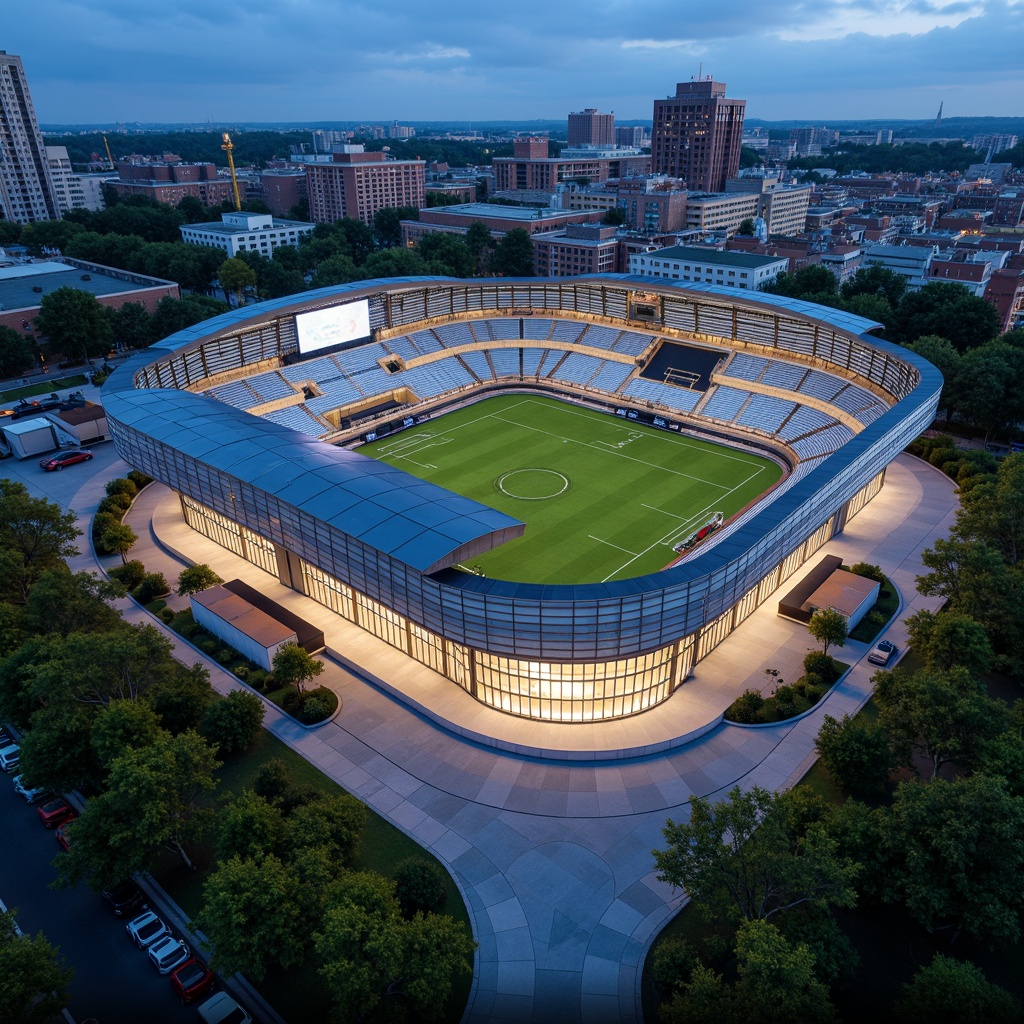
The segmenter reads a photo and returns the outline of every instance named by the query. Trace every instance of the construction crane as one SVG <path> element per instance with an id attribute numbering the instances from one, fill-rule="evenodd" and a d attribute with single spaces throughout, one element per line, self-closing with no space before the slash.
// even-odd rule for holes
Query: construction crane
<path id="1" fill-rule="evenodd" d="M 106 135 L 102 135 L 110 168 L 111 171 L 115 170 L 115 165 L 112 156 L 108 140 Z"/>
<path id="2" fill-rule="evenodd" d="M 229 134 L 225 132 L 222 136 L 223 141 L 221 147 L 227 154 L 229 167 L 232 181 L 235 206 L 237 212 L 241 212 L 242 207 L 234 163 L 233 156 L 233 152 L 234 146 L 230 138 Z"/>

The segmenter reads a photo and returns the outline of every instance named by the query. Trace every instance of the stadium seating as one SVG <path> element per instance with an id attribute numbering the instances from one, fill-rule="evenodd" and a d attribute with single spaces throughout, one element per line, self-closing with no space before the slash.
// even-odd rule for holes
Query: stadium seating
<path id="1" fill-rule="evenodd" d="M 797 407 L 794 413 L 779 429 L 778 436 L 787 442 L 810 432 L 820 429 L 835 421 L 829 415 L 811 407 L 802 405 Z"/>
<path id="2" fill-rule="evenodd" d="M 709 392 L 709 396 L 700 414 L 708 417 L 724 421 L 732 421 L 748 398 L 750 393 L 721 385 L 719 385 Z"/>
<path id="3" fill-rule="evenodd" d="M 726 376 L 751 381 L 757 381 L 769 363 L 767 359 L 741 352 L 737 352 L 726 369 Z"/>
<path id="4" fill-rule="evenodd" d="M 547 340 L 551 333 L 553 321 L 547 318 L 524 318 L 524 327 L 523 334 L 525 339 Z"/>
<path id="5" fill-rule="evenodd" d="M 764 394 L 753 394 L 741 413 L 735 419 L 736 423 L 762 432 L 769 435 L 774 435 L 785 420 L 795 408 L 795 403 Z"/>
<path id="6" fill-rule="evenodd" d="M 598 348 L 610 349 L 616 341 L 622 332 L 617 328 L 612 328 L 597 324 L 591 324 L 586 329 L 578 343 Z"/>
<path id="7" fill-rule="evenodd" d="M 318 436 L 326 432 L 328 428 L 300 405 L 290 407 L 266 414 L 264 418 L 279 424 L 312 436 Z"/>
<path id="8" fill-rule="evenodd" d="M 400 335 L 392 338 L 382 344 L 392 353 L 408 360 L 416 358 L 423 354 L 409 337 L 404 335 Z"/>
<path id="9" fill-rule="evenodd" d="M 843 425 L 837 423 L 792 442 L 791 446 L 801 459 L 814 458 L 830 454 L 853 437 L 853 432 Z"/>
<path id="10" fill-rule="evenodd" d="M 648 349 L 654 341 L 653 337 L 630 331 L 623 331 L 612 345 L 614 351 L 633 356 L 638 356 Z"/>
<path id="11" fill-rule="evenodd" d="M 841 390 L 845 382 L 838 378 L 817 370 L 810 370 L 801 383 L 799 391 L 828 402 Z"/>
<path id="12" fill-rule="evenodd" d="M 288 383 L 276 370 L 249 378 L 246 382 L 249 387 L 255 391 L 261 403 L 272 401 L 284 397 L 295 395 L 295 388 Z"/>
<path id="13" fill-rule="evenodd" d="M 586 324 L 568 320 L 555 320 L 550 335 L 551 341 L 566 343 L 578 343 L 582 335 L 587 328 Z"/>
<path id="14" fill-rule="evenodd" d="M 681 412 L 691 412 L 703 396 L 704 393 L 675 387 L 641 377 L 637 377 L 629 382 L 622 392 L 623 395 L 640 400 L 653 402 Z"/>
<path id="15" fill-rule="evenodd" d="M 513 348 L 497 348 L 490 351 L 490 356 L 494 369 L 495 375 L 499 377 L 518 376 L 520 372 L 519 349 Z M 526 350 L 538 353 L 538 361 L 540 350 Z"/>
<path id="16" fill-rule="evenodd" d="M 445 346 L 439 338 L 432 330 L 427 329 L 415 332 L 408 337 L 420 354 L 430 354 L 428 353 L 442 350 Z"/>
<path id="17" fill-rule="evenodd" d="M 494 376 L 486 353 L 481 351 L 468 351 L 461 354 L 461 358 L 464 363 L 477 378 L 482 381 L 492 381 Z"/>
<path id="18" fill-rule="evenodd" d="M 479 341 L 474 334 L 468 322 L 452 322 L 436 326 L 433 330 L 434 335 L 440 340 L 442 347 L 454 347 L 458 346 L 475 344 Z"/>
<path id="19" fill-rule="evenodd" d="M 779 361 L 771 360 L 760 380 L 763 384 L 790 390 L 796 389 L 807 372 L 807 367 Z"/>
<path id="20" fill-rule="evenodd" d="M 535 376 L 539 373 L 541 364 L 543 361 L 547 351 L 546 349 L 532 348 L 523 348 L 523 372 L 524 376 Z"/>
<path id="21" fill-rule="evenodd" d="M 258 394 L 248 387 L 244 381 L 234 381 L 218 386 L 205 392 L 210 396 L 226 404 L 243 409 L 248 409 L 261 403 Z"/>

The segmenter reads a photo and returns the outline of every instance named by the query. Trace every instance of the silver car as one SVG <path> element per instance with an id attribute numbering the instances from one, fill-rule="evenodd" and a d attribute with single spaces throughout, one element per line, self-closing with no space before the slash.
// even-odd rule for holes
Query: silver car
<path id="1" fill-rule="evenodd" d="M 147 910 L 126 925 L 126 931 L 136 945 L 141 949 L 146 949 L 158 940 L 170 935 L 169 930 L 163 921 L 152 910 Z"/>
<path id="2" fill-rule="evenodd" d="M 183 963 L 191 955 L 189 947 L 181 940 L 168 935 L 150 945 L 148 949 L 148 956 L 160 974 L 168 974 L 176 967 Z"/>

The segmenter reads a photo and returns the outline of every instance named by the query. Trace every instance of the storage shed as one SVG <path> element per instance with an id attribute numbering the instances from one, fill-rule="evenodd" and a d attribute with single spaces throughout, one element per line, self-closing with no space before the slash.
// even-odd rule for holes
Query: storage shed
<path id="1" fill-rule="evenodd" d="M 255 607 L 243 598 L 232 593 L 222 586 L 214 586 L 189 597 L 194 620 L 200 625 L 259 666 L 270 672 L 274 655 L 281 646 L 297 643 L 296 632 Z"/>

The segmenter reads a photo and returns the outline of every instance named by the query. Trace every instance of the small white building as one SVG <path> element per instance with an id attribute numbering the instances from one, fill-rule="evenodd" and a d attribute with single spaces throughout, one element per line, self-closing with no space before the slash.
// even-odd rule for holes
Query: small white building
<path id="1" fill-rule="evenodd" d="M 633 253 L 629 259 L 629 273 L 657 278 L 729 286 L 750 290 L 760 290 L 789 268 L 789 260 L 785 257 L 772 257 L 740 252 L 722 251 L 689 246 L 672 246 L 650 252 Z"/>
<path id="2" fill-rule="evenodd" d="M 269 214 L 237 213 L 222 213 L 222 223 L 212 222 L 181 225 L 180 230 L 184 242 L 224 250 L 229 258 L 243 251 L 257 252 L 272 259 L 273 249 L 283 245 L 298 246 L 300 239 L 314 230 L 315 225 L 311 223 L 278 219 Z"/>

